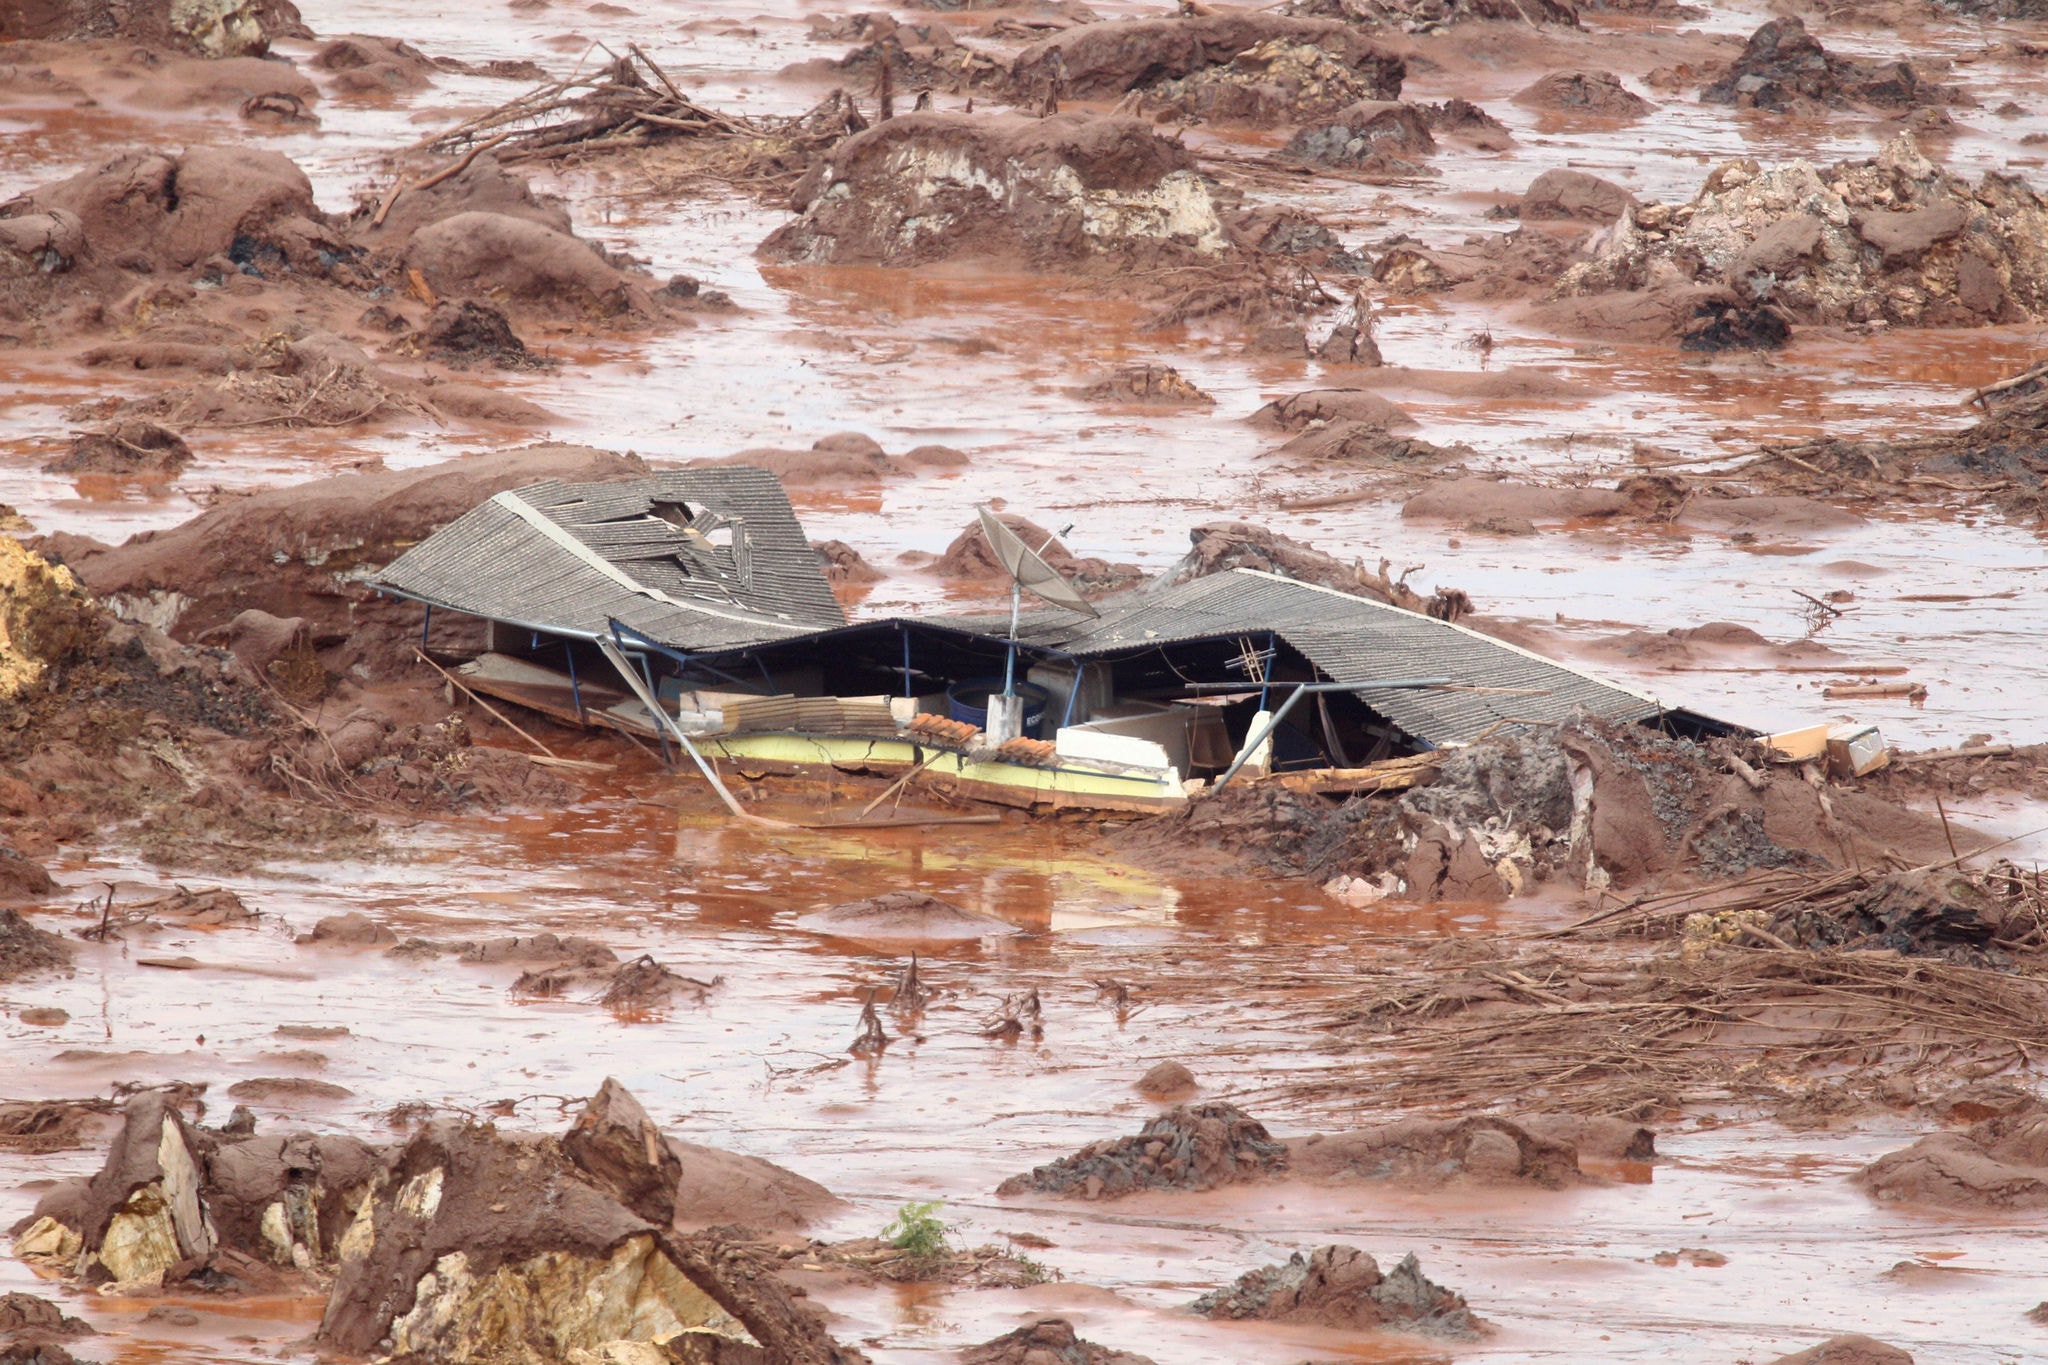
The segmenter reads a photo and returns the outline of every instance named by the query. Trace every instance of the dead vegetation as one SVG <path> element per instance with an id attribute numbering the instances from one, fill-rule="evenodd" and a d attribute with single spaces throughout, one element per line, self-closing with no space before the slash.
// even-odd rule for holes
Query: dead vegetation
<path id="1" fill-rule="evenodd" d="M 1320 1013 L 1338 1060 L 1275 1088 L 1286 1098 L 1325 1105 L 1367 1092 L 1389 1107 L 1445 1112 L 1484 1108 L 1507 1099 L 1577 1113 L 1643 1118 L 1700 1104 L 1753 1104 L 1787 1118 L 1892 1101 L 1964 1080 L 2030 1072 L 2048 1037 L 2048 983 L 2037 977 L 1890 953 L 1718 947 L 1673 955 L 1628 955 L 1551 947 L 1514 954 L 1456 943 L 1425 953 L 1384 981 L 1352 991 Z"/>
<path id="2" fill-rule="evenodd" d="M 656 192 L 673 193 L 689 178 L 716 179 L 766 192 L 784 190 L 843 137 L 869 126 L 851 97 L 837 89 L 804 115 L 782 118 L 726 115 L 691 101 L 636 43 L 623 56 L 599 45 L 607 60 L 564 79 L 539 85 L 516 98 L 418 143 L 410 150 L 460 156 L 454 164 L 393 185 L 380 209 L 377 222 L 402 193 L 425 189 L 461 172 L 475 157 L 489 152 L 504 164 L 562 162 L 636 151 L 689 149 L 686 166 L 667 163 L 655 173 Z"/>

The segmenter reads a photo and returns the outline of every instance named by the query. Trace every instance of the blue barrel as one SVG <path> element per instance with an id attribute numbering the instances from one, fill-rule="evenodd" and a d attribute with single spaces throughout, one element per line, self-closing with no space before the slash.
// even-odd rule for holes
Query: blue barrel
<path id="1" fill-rule="evenodd" d="M 988 701 L 991 695 L 1001 695 L 1004 686 L 1002 677 L 966 679 L 949 686 L 946 693 L 950 718 L 986 730 L 988 722 Z M 1014 691 L 1023 700 L 1022 735 L 1035 739 L 1040 738 L 1040 728 L 1050 701 L 1050 694 L 1045 688 L 1020 680 L 1014 684 Z"/>

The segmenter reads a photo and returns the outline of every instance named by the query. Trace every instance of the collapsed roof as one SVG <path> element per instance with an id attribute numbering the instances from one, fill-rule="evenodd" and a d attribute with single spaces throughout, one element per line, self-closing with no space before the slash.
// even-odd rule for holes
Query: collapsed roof
<path id="1" fill-rule="evenodd" d="M 1278 636 L 1334 683 L 1360 683 L 1426 678 L 1450 679 L 1451 687 L 1422 690 L 1360 687 L 1354 695 L 1403 731 L 1434 746 L 1468 742 L 1501 722 L 1555 723 L 1584 712 L 1627 723 L 1653 719 L 1666 709 L 1654 699 L 1461 626 L 1343 592 L 1257 570 L 1240 568 L 1103 604 L 1101 619 L 1038 623 L 1021 638 L 1084 659 L 1099 659 L 1155 646 L 1209 639 Z"/>
<path id="2" fill-rule="evenodd" d="M 551 481 L 495 496 L 394 560 L 369 586 L 428 604 L 557 635 L 589 639 L 608 634 L 614 620 L 654 642 L 693 653 L 728 651 L 846 625 L 847 621 L 780 483 L 766 471 L 743 465 L 668 472 L 628 482 L 572 484 Z"/>

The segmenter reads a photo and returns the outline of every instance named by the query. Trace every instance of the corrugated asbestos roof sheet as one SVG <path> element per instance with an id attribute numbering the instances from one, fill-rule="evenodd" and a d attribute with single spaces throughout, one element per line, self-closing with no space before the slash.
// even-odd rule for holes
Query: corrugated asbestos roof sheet
<path id="1" fill-rule="evenodd" d="M 516 496 L 635 583 L 676 600 L 672 602 L 632 590 L 498 501 L 483 503 L 402 555 L 370 585 L 478 616 L 569 634 L 601 634 L 612 617 L 662 644 L 692 652 L 736 649 L 846 625 L 846 618 L 779 482 L 766 471 L 742 465 L 667 472 L 631 482 L 574 485 L 551 481 L 516 491 Z"/>
<path id="2" fill-rule="evenodd" d="M 1344 593 L 1258 571 L 1239 569 L 1106 604 L 1102 619 L 1056 621 L 1036 611 L 1021 638 L 1085 658 L 1112 657 L 1171 643 L 1242 636 L 1256 644 L 1269 632 L 1279 635 L 1334 682 L 1439 676 L 1476 691 L 1360 689 L 1360 698 L 1406 732 L 1433 745 L 1466 742 L 1500 720 L 1556 722 L 1582 711 L 1622 721 L 1646 720 L 1665 709 L 1650 698 L 1474 631 Z"/>

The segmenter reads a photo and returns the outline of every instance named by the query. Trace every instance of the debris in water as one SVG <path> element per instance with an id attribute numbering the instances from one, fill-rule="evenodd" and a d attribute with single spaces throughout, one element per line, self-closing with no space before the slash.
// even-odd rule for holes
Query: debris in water
<path id="1" fill-rule="evenodd" d="M 1477 1340 L 1492 1328 L 1475 1316 L 1460 1295 L 1425 1278 L 1414 1253 L 1408 1253 L 1393 1270 L 1383 1273 L 1372 1256 L 1350 1246 L 1331 1245 L 1318 1248 L 1306 1257 L 1297 1250 L 1286 1263 L 1248 1272 L 1232 1285 L 1203 1296 L 1192 1305 L 1194 1311 L 1215 1318 L 1294 1322 L 1350 1330 L 1389 1328 L 1458 1340 Z"/>

